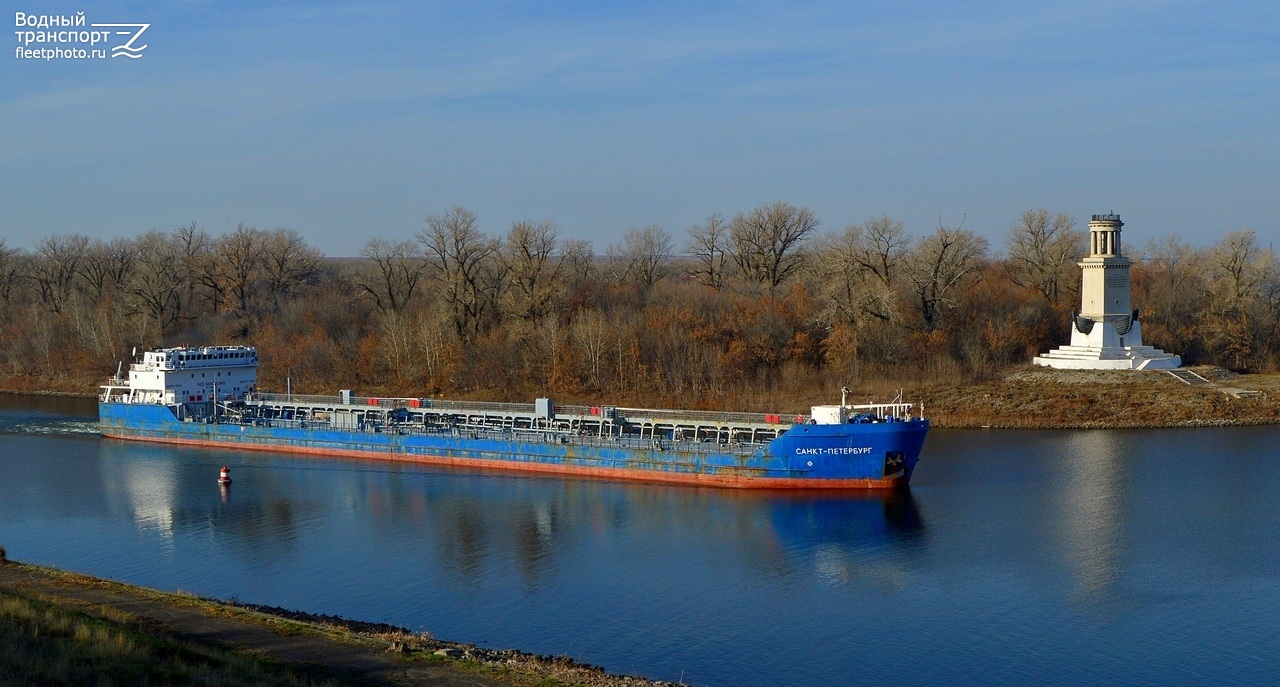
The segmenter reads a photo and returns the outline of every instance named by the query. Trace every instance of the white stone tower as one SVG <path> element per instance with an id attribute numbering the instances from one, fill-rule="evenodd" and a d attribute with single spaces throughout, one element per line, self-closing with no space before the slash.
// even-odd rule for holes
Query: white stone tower
<path id="1" fill-rule="evenodd" d="M 1171 369 L 1181 366 L 1180 357 L 1142 344 L 1138 311 L 1131 309 L 1129 270 L 1131 263 L 1121 252 L 1121 229 L 1123 224 L 1117 214 L 1093 215 L 1089 225 L 1090 254 L 1078 263 L 1083 271 L 1080 312 L 1073 319 L 1070 345 L 1060 347 L 1034 359 L 1034 364 L 1067 369 Z"/>

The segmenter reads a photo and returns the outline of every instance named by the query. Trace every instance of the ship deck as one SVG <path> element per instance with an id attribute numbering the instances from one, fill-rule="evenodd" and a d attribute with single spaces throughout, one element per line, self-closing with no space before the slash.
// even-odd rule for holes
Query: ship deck
<path id="1" fill-rule="evenodd" d="M 549 413 L 533 404 L 463 401 L 416 398 L 350 397 L 265 393 L 251 393 L 244 404 L 259 419 L 321 424 L 338 429 L 386 428 L 434 433 L 444 431 L 566 436 L 674 442 L 678 443 L 761 444 L 771 441 L 795 425 L 806 422 L 809 416 L 753 413 L 625 408 L 609 406 L 556 405 Z"/>

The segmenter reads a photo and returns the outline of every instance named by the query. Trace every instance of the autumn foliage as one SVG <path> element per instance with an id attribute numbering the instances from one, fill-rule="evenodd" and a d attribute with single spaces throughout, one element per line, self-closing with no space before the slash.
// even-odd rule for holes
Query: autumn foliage
<path id="1" fill-rule="evenodd" d="M 411 241 L 368 240 L 357 258 L 326 258 L 294 231 L 241 228 L 215 237 L 194 225 L 105 242 L 74 235 L 47 236 L 26 251 L 0 245 L 0 377 L 6 387 L 90 391 L 135 349 L 178 344 L 247 343 L 260 347 L 261 386 L 324 394 L 346 387 L 370 394 L 522 400 L 550 394 L 560 401 L 788 411 L 836 396 L 843 385 L 881 398 L 895 390 L 972 382 L 991 377 L 1065 341 L 1078 293 L 1084 235 L 1068 217 L 1030 210 L 1009 228 L 1003 251 L 993 255 L 987 241 L 970 229 L 942 225 L 918 237 L 887 216 L 838 229 L 824 229 L 809 210 L 778 202 L 728 218 L 717 215 L 678 238 L 656 226 L 633 230 L 598 254 L 590 243 L 562 239 L 554 223 L 519 222 L 502 234 L 485 231 L 473 214 L 459 207 L 431 217 Z M 1248 231 L 1237 231 L 1210 248 L 1194 248 L 1174 236 L 1132 253 L 1135 307 L 1140 308 L 1146 342 L 1182 355 L 1187 363 L 1211 363 L 1238 370 L 1275 370 L 1280 359 L 1280 275 L 1274 256 Z"/>

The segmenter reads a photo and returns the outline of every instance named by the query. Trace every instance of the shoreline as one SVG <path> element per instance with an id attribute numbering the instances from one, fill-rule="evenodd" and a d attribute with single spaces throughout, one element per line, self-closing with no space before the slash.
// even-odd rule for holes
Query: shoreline
<path id="1" fill-rule="evenodd" d="M 1026 366 L 1014 368 L 994 378 L 969 382 L 923 386 L 906 390 L 906 399 L 916 402 L 936 429 L 1139 429 L 1280 425 L 1280 374 L 1239 374 L 1211 366 L 1191 366 L 1205 382 L 1191 385 L 1161 371 L 1068 371 Z M 0 394 L 18 396 L 26 395 L 56 398 L 97 399 L 96 393 L 53 389 L 30 389 L 11 384 L 0 387 Z M 854 399 L 868 394 L 855 391 Z"/>
<path id="2" fill-rule="evenodd" d="M 13 599 L 50 607 L 57 612 L 98 623 L 116 625 L 120 631 L 162 643 L 175 641 L 266 659 L 302 676 L 329 681 L 453 687 L 558 685 L 585 687 L 669 687 L 678 684 L 610 673 L 566 656 L 541 656 L 513 649 L 489 649 L 443 640 L 392 625 L 301 612 L 264 605 L 217 600 L 176 592 L 167 592 L 49 567 L 3 559 L 0 552 L 0 600 Z M 83 640 L 80 633 L 57 640 L 55 650 L 71 654 Z M 11 621 L 10 614 L 0 612 L 0 627 Z"/>
<path id="3" fill-rule="evenodd" d="M 1193 385 L 1161 371 L 1067 371 L 1027 366 L 995 379 L 918 391 L 936 428 L 1043 429 L 1142 429 L 1280 425 L 1280 375 L 1241 375 L 1211 366 L 1188 367 L 1200 377 Z"/>
<path id="4" fill-rule="evenodd" d="M 69 398 L 92 399 L 98 398 L 98 394 L 83 392 L 63 391 L 43 389 L 26 389 L 0 388 L 0 394 L 4 395 L 21 396 L 37 396 Z"/>

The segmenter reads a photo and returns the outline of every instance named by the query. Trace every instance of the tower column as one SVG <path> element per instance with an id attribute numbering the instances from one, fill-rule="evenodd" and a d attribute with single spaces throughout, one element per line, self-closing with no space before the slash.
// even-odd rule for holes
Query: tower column
<path id="1" fill-rule="evenodd" d="M 1034 359 L 1035 364 L 1059 368 L 1078 369 L 1166 369 L 1181 366 L 1179 357 L 1142 344 L 1141 328 L 1131 304 L 1131 294 L 1129 272 L 1131 263 L 1121 252 L 1121 229 L 1123 225 L 1118 214 L 1093 215 L 1089 225 L 1090 253 L 1078 263 L 1082 270 L 1080 313 L 1072 323 L 1071 343 Z"/>

